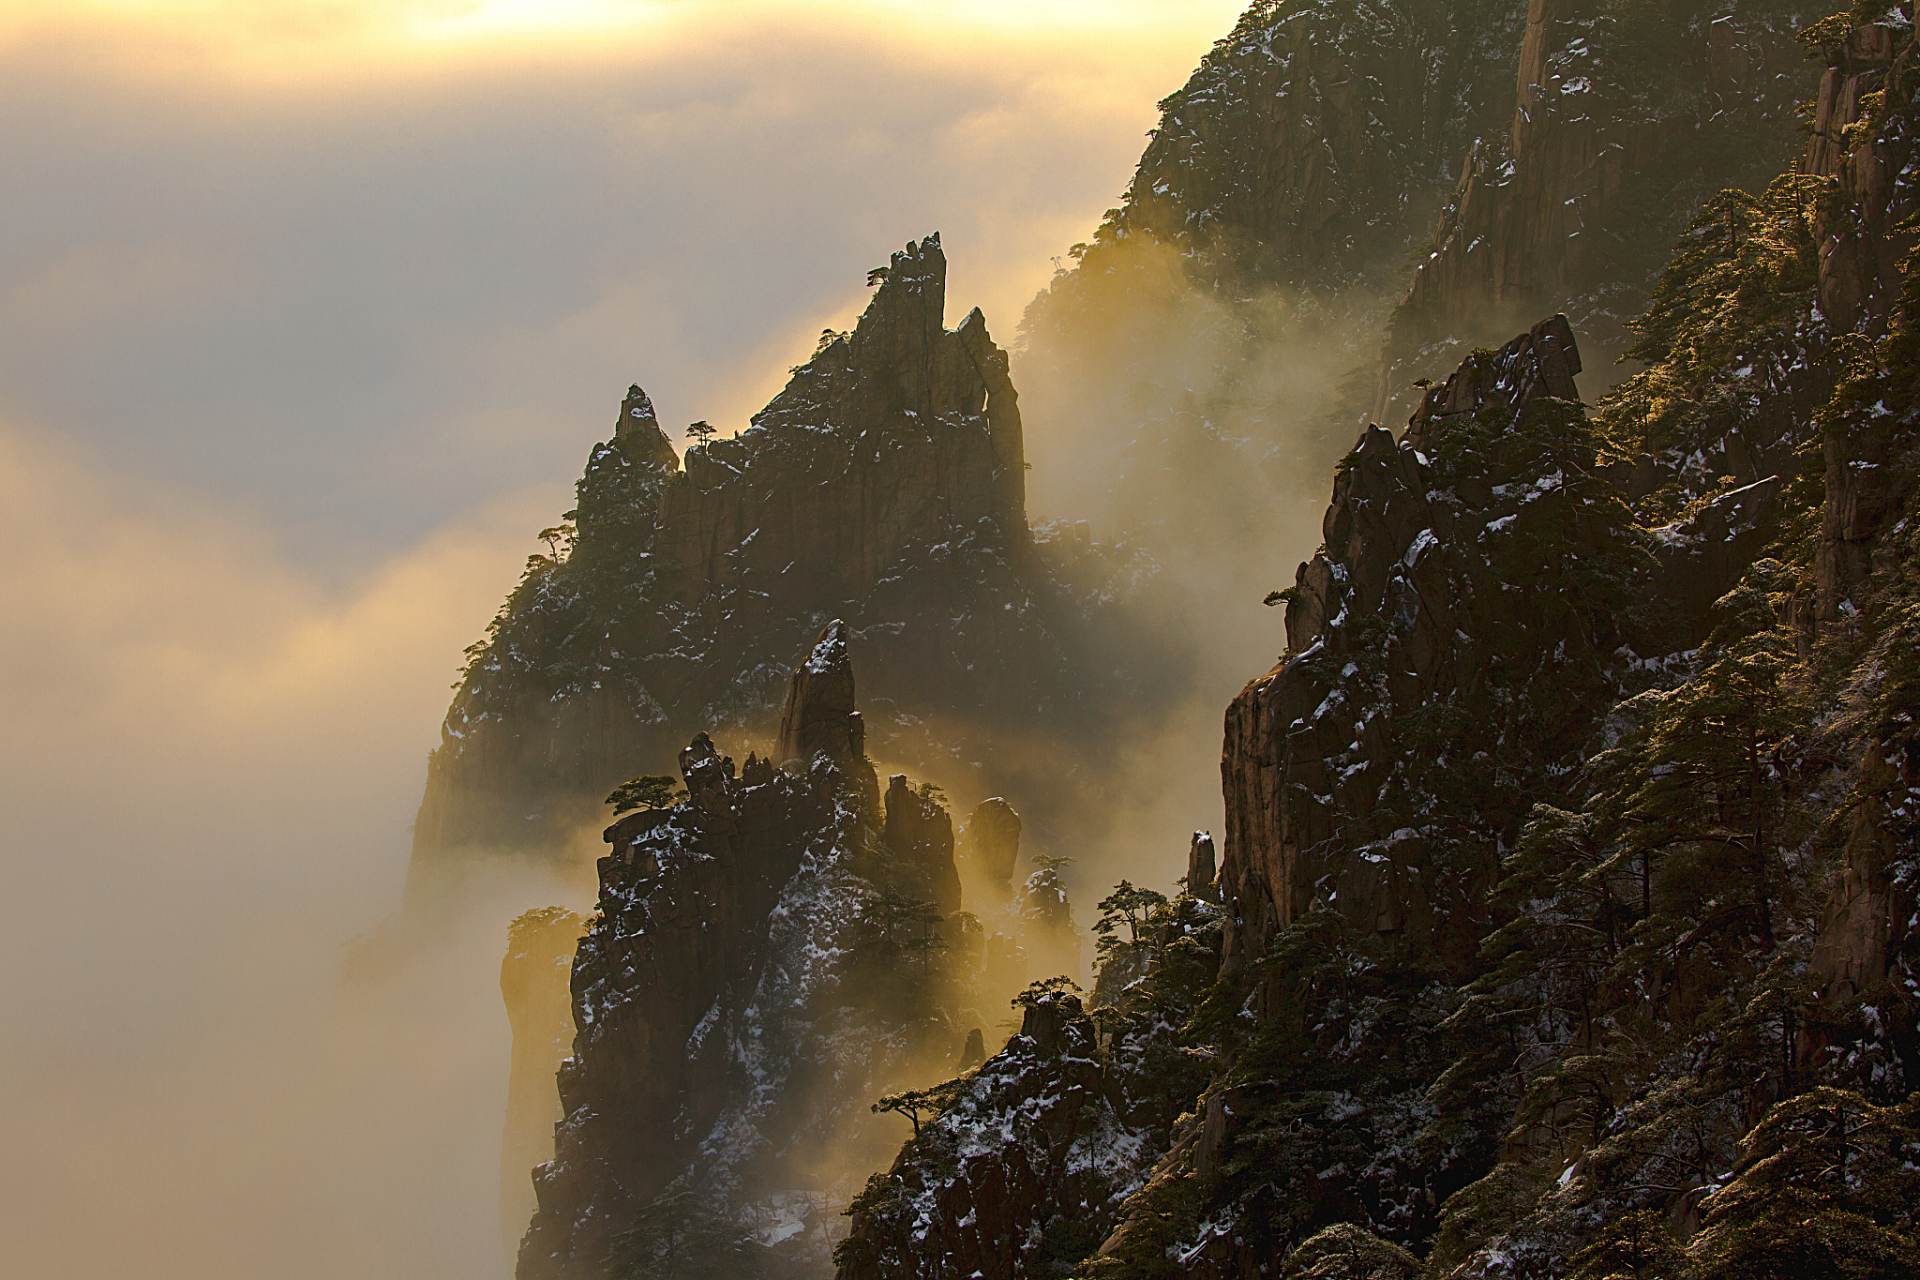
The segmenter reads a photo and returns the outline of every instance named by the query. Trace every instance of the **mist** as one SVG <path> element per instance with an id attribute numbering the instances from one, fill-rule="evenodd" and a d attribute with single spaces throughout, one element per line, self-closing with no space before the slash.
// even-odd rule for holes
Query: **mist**
<path id="1" fill-rule="evenodd" d="M 6 1037 L 0 1060 L 7 1096 L 0 1138 L 10 1152 L 1 1211 L 10 1267 L 35 1275 L 442 1275 L 498 1252 L 458 1248 L 468 1172 L 490 1175 L 497 1130 L 476 1145 L 466 1132 L 476 1111 L 498 1107 L 504 1031 L 485 981 L 500 946 L 496 928 L 457 932 L 424 980 L 433 1000 L 341 987 L 347 945 L 397 900 L 411 808 L 452 650 L 491 613 L 528 518 L 558 496 L 543 488 L 509 496 L 420 542 L 338 596 L 324 594 L 261 544 L 254 522 L 94 472 L 79 452 L 31 441 L 12 428 L 0 435 L 0 521 L 17 553 L 0 570 L 9 598 L 34 606 L 6 611 L 0 642 L 10 680 L 3 752 L 9 853 L 0 866 Z"/>
<path id="2" fill-rule="evenodd" d="M 1388 287 L 1361 282 L 1339 291 L 1213 284 L 1187 247 L 1137 231 L 1116 238 L 1104 227 L 1092 244 L 1079 244 L 1025 311 L 1012 365 L 1030 432 L 1028 501 L 1033 518 L 1085 520 L 1091 537 L 1134 549 L 1154 568 L 1126 605 L 1131 626 L 1180 658 L 1158 673 L 1162 706 L 1137 718 L 1116 756 L 1119 811 L 1085 816 L 1079 826 L 1096 837 L 1067 874 L 1077 900 L 1093 901 L 1121 878 L 1171 891 L 1195 828 L 1219 834 L 1222 806 L 1218 768 L 1223 712 L 1245 684 L 1266 674 L 1285 650 L 1284 610 L 1263 603 L 1269 592 L 1292 587 L 1296 569 L 1319 545 L 1335 462 L 1351 448 L 1363 422 L 1356 407 L 1372 399 L 1384 326 L 1394 299 Z"/>
<path id="3" fill-rule="evenodd" d="M 556 513 L 629 380 L 644 379 L 670 422 L 744 423 L 827 325 L 844 326 L 866 299 L 846 286 L 902 239 L 939 226 L 954 258 L 953 286 L 1008 329 L 1064 245 L 1087 234 L 1127 175 L 1156 101 L 1232 19 L 1238 4 L 1134 7 L 1132 26 L 1024 16 L 1014 6 L 868 5 L 829 25 L 800 6 L 695 4 L 591 6 L 550 39 L 485 19 L 502 6 L 244 5 L 14 5 L 0 20 L 0 153 L 15 176 L 0 234 L 0 524 L 7 530 L 3 808 L 0 1141 L 10 1153 L 0 1223 L 10 1268 L 33 1276 L 353 1277 L 505 1276 L 496 1206 L 509 1039 L 497 981 L 508 921 L 532 905 L 590 906 L 580 880 L 509 863 L 422 947 L 381 931 L 399 901 L 413 814 L 451 679 Z M 402 966 L 367 963 L 384 948 L 407 951 Z"/>

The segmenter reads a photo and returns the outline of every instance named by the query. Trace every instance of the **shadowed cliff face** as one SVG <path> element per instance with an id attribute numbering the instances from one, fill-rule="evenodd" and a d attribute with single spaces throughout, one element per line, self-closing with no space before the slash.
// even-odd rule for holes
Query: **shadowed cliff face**
<path id="1" fill-rule="evenodd" d="M 712 1263 L 724 1274 L 824 1275 L 848 1199 L 899 1141 L 901 1120 L 872 1105 L 885 1094 L 942 1077 L 967 1055 L 982 1058 L 989 1014 L 1047 963 L 1071 908 L 1056 884 L 1049 915 L 1007 902 L 1004 882 L 977 904 L 964 901 L 952 823 L 937 787 L 893 775 L 883 797 L 862 742 L 849 628 L 835 619 L 794 673 L 782 718 L 784 763 L 750 754 L 739 768 L 702 733 L 680 755 L 685 803 L 631 813 L 604 831 L 613 852 L 599 861 L 600 907 L 574 957 L 570 983 L 554 986 L 555 969 L 510 954 L 503 983 L 519 1030 L 569 984 L 574 1037 L 558 1075 L 561 1114 L 550 1161 L 533 1172 L 538 1207 L 519 1249 L 522 1279 L 671 1274 Z M 1016 860 L 1020 818 L 1002 798 L 983 804 L 973 819 L 990 859 Z M 523 1129 L 531 1133 L 553 1102 L 530 1084 Z M 527 952 L 536 923 L 570 917 L 552 909 L 523 921 L 514 942 Z M 985 931 L 1011 955 L 990 955 Z M 547 1045 L 527 1042 L 529 1060 Z"/>
<path id="2" fill-rule="evenodd" d="M 1565 311 L 1607 385 L 1618 378 L 1607 370 L 1634 342 L 1627 325 L 1644 307 L 1671 244 L 1706 199 L 1725 187 L 1759 190 L 1785 165 L 1795 144 L 1795 112 L 1816 83 L 1796 36 L 1814 14 L 1801 5 L 1734 0 L 1642 8 L 1531 0 L 1514 73 L 1517 98 L 1510 124 L 1479 136 L 1459 158 L 1459 184 L 1390 324 L 1373 415 L 1391 422 L 1418 402 L 1414 378 L 1436 375 L 1469 347 L 1496 340 L 1543 311 Z"/>
<path id="3" fill-rule="evenodd" d="M 1459 149 L 1503 122 L 1514 105 L 1510 63 L 1525 7 L 1496 0 L 1451 2 L 1255 2 L 1182 88 L 1160 104 L 1163 114 L 1117 211 L 1090 252 L 1096 264 L 1113 241 L 1141 235 L 1190 246 L 1207 278 L 1223 283 L 1344 289 L 1399 277 L 1406 251 L 1440 211 Z"/>
<path id="4" fill-rule="evenodd" d="M 897 254 L 854 331 L 824 335 L 818 352 L 738 438 L 711 440 L 676 460 L 640 387 L 630 389 L 613 439 L 595 447 L 553 557 L 536 557 L 469 665 L 432 758 L 416 831 L 410 903 L 427 904 L 471 858 L 504 855 L 563 860 L 609 788 L 698 731 L 723 729 L 770 743 L 791 667 L 827 618 L 840 615 L 861 644 L 870 722 L 865 749 L 889 759 L 965 762 L 986 795 L 1013 766 L 986 746 L 1015 732 L 1072 735 L 1120 711 L 1113 699 L 1093 699 L 1120 667 L 1103 649 L 1129 645 L 1097 625 L 1109 578 L 1127 566 L 1087 543 L 1036 541 L 1025 522 L 1022 423 L 1005 361 L 976 310 L 954 331 L 942 327 L 946 264 L 936 235 Z"/>
<path id="5" fill-rule="evenodd" d="M 842 1260 L 844 1276 L 925 1275 L 925 1249 L 1005 1276 L 1446 1276 L 1453 1280 L 1558 1280 L 1615 1275 L 1916 1274 L 1914 1086 L 1920 1082 L 1920 948 L 1914 932 L 1916 774 L 1920 769 L 1920 270 L 1912 227 L 1920 173 L 1910 17 L 1838 15 L 1806 34 L 1828 62 L 1805 161 L 1760 192 L 1726 190 L 1705 201 L 1649 287 L 1633 350 L 1646 364 L 1590 412 L 1576 400 L 1582 361 L 1564 315 L 1542 322 L 1427 389 L 1402 436 L 1372 427 L 1337 468 L 1320 550 L 1286 591 L 1288 654 L 1235 700 L 1225 720 L 1224 963 L 1196 1009 L 1148 982 L 1185 961 L 1156 934 L 1107 960 L 1085 1077 L 1149 1059 L 1209 1064 L 1198 1085 L 1164 1064 L 1147 1076 L 1183 1110 L 1111 1218 L 1085 1190 L 987 1207 L 974 1193 L 982 1170 L 1020 1168 L 1048 1145 L 1013 1128 L 1066 1087 L 1039 1062 L 983 1089 L 990 1068 L 955 1082 L 950 1106 L 922 1136 L 869 1194 Z M 1080 1255 L 975 1261 L 973 1239 L 987 1219 Z M 1096 1246 L 1051 1230 L 1074 1213 L 1106 1231 Z M 1149 915 L 1162 928 L 1197 905 L 1186 897 Z"/>
<path id="6" fill-rule="evenodd" d="M 1016 363 L 1033 432 L 1032 500 L 1037 512 L 1073 515 L 1136 541 L 1169 570 L 1151 586 L 1148 610 L 1164 620 L 1206 611 L 1208 626 L 1180 628 L 1171 640 L 1195 656 L 1208 717 L 1242 680 L 1246 653 L 1274 649 L 1276 619 L 1258 606 L 1275 545 L 1307 551 L 1321 500 L 1317 479 L 1351 440 L 1353 426 L 1326 430 L 1351 370 L 1371 367 L 1389 311 L 1404 290 L 1407 259 L 1431 231 L 1474 136 L 1501 128 L 1512 113 L 1512 65 L 1525 8 L 1510 2 L 1254 3 L 1179 91 L 1170 96 L 1121 203 L 1025 313 Z"/>
<path id="7" fill-rule="evenodd" d="M 1527 805 L 1582 755 L 1617 678 L 1636 576 L 1653 564 L 1629 528 L 1627 508 L 1596 479 L 1593 442 L 1582 426 L 1574 379 L 1581 363 L 1564 319 L 1556 317 L 1433 389 L 1401 441 L 1371 427 L 1341 466 L 1324 523 L 1327 549 L 1299 568 L 1287 602 L 1288 656 L 1228 708 L 1224 765 L 1228 816 L 1221 877 L 1232 912 L 1228 959 L 1261 952 L 1272 935 L 1324 901 L 1359 925 L 1443 951 L 1464 968 L 1486 930 L 1485 899 Z"/>
<path id="8" fill-rule="evenodd" d="M 876 813 L 871 764 L 848 749 L 858 721 L 844 623 L 833 623 L 795 676 L 786 722 L 808 726 L 816 745 L 781 769 L 751 753 L 739 769 L 702 734 L 679 757 L 689 797 L 675 808 L 637 811 L 606 830 L 612 854 L 600 860 L 600 914 L 581 942 L 571 975 L 575 1044 L 558 1077 L 563 1111 L 553 1161 L 535 1172 L 539 1206 L 521 1247 L 521 1277 L 600 1276 L 608 1263 L 684 1265 L 688 1250 L 748 1255 L 802 1269 L 823 1264 L 835 1222 L 827 1207 L 836 1181 L 884 1150 L 887 1130 L 867 1114 L 869 1104 L 928 1050 L 948 1060 L 962 1042 L 922 997 L 938 980 L 936 953 L 924 949 L 901 978 L 913 993 L 869 981 L 864 933 L 876 902 L 917 901 L 933 886 L 955 883 L 950 824 L 944 845 L 926 835 L 946 814 L 915 794 Z M 931 925 L 902 919 L 887 922 L 903 935 Z M 698 1226 L 696 1244 L 678 1234 Z"/>
<path id="9" fill-rule="evenodd" d="M 1490 892 L 1531 806 L 1553 803 L 1599 741 L 1608 706 L 1638 687 L 1635 673 L 1701 642 L 1711 610 L 1778 529 L 1777 474 L 1699 506 L 1687 521 L 1651 531 L 1636 526 L 1625 497 L 1631 469 L 1601 459 L 1602 442 L 1578 404 L 1579 353 L 1565 317 L 1555 316 L 1496 351 L 1472 358 L 1426 396 L 1400 439 L 1371 427 L 1340 466 L 1323 526 L 1326 548 L 1300 567 L 1286 597 L 1287 653 L 1270 673 L 1249 685 L 1227 710 L 1223 767 L 1228 811 L 1221 878 L 1234 909 L 1228 961 L 1262 953 L 1270 937 L 1323 904 L 1356 926 L 1438 954 L 1464 975 L 1492 923 Z"/>

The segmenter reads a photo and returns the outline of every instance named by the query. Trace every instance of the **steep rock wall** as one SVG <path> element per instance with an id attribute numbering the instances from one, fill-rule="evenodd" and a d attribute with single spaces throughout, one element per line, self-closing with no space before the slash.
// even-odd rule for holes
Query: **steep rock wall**
<path id="1" fill-rule="evenodd" d="M 472 859 L 503 851 L 555 858 L 590 823 L 608 789 L 700 730 L 771 736 L 791 667 L 827 618 L 841 615 L 861 641 L 875 748 L 908 762 L 959 751 L 1040 717 L 1064 735 L 1084 730 L 1106 704 L 1089 696 L 1121 664 L 1087 656 L 1118 638 L 1094 624 L 1108 566 L 1094 549 L 1036 545 L 1025 520 L 1022 425 L 1005 358 L 975 310 L 953 331 L 942 327 L 946 262 L 936 235 L 899 252 L 856 328 L 828 340 L 737 439 L 712 439 L 676 460 L 641 389 L 629 391 L 614 439 L 595 447 L 579 485 L 570 552 L 537 558 L 473 656 L 446 719 L 417 820 L 409 902 L 425 904 Z"/>
<path id="2" fill-rule="evenodd" d="M 1595 477 L 1592 444 L 1579 432 L 1574 377 L 1581 364 L 1565 319 L 1556 317 L 1433 389 L 1401 441 L 1371 427 L 1342 467 L 1325 521 L 1326 550 L 1299 568 L 1287 607 L 1288 655 L 1272 672 L 1249 685 L 1227 711 L 1222 770 L 1228 812 L 1220 877 L 1231 912 L 1228 961 L 1263 951 L 1267 940 L 1323 900 L 1360 926 L 1440 950 L 1464 966 L 1487 928 L 1485 898 L 1526 805 L 1580 758 L 1617 678 L 1632 577 L 1652 562 L 1628 527 L 1625 508 Z"/>
<path id="3" fill-rule="evenodd" d="M 1509 128 L 1484 134 L 1465 153 L 1458 186 L 1392 320 L 1374 413 L 1387 421 L 1419 395 L 1408 384 L 1451 363 L 1468 347 L 1488 341 L 1543 311 L 1565 311 L 1602 372 L 1632 343 L 1625 324 L 1640 312 L 1673 240 L 1705 199 L 1725 186 L 1763 187 L 1789 157 L 1795 111 L 1815 83 L 1795 36 L 1811 15 L 1798 5 L 1745 0 L 1633 10 L 1568 0 L 1531 0 L 1515 73 L 1517 99 Z"/>
<path id="4" fill-rule="evenodd" d="M 1886 97 L 1910 71 L 1911 47 L 1891 23 L 1861 25 L 1834 47 L 1820 87 L 1803 169 L 1828 184 L 1834 196 L 1817 208 L 1813 229 L 1819 252 L 1819 301 L 1836 330 L 1880 338 L 1898 309 L 1902 261 L 1916 244 L 1909 221 L 1920 208 L 1920 197 L 1904 177 L 1914 162 L 1915 142 L 1901 118 L 1886 115 Z M 1906 440 L 1897 414 L 1870 412 L 1833 418 L 1824 434 L 1825 502 L 1816 561 L 1815 620 L 1828 628 L 1842 622 L 1855 594 L 1870 576 L 1881 532 L 1895 522 L 1900 487 L 1911 469 L 1900 464 Z M 1878 94 L 1883 119 L 1871 120 L 1867 107 Z"/>
<path id="5" fill-rule="evenodd" d="M 950 1055 L 960 1041 L 909 987 L 937 981 L 937 962 L 902 965 L 916 974 L 870 976 L 870 906 L 881 892 L 900 893 L 954 880 L 951 839 L 893 849 L 873 808 L 871 764 L 844 753 L 851 705 L 838 710 L 840 755 L 827 743 L 781 770 L 754 754 L 737 770 L 704 733 L 680 754 L 686 803 L 632 814 L 605 831 L 613 852 L 600 861 L 599 916 L 580 943 L 571 974 L 574 1050 L 558 1074 L 564 1119 L 556 1131 L 554 1158 L 534 1175 L 539 1205 L 519 1250 L 521 1280 L 602 1276 L 608 1266 L 685 1265 L 689 1256 L 733 1252 L 799 1275 L 823 1269 L 836 1225 L 827 1203 L 836 1167 L 880 1160 L 866 1107 L 928 1043 Z M 834 709 L 804 705 L 806 692 L 825 686 L 852 695 L 853 677 L 843 623 L 825 630 L 795 682 L 787 719 L 826 728 Z M 919 827 L 935 827 L 946 815 L 915 794 Z"/>
<path id="6" fill-rule="evenodd" d="M 1341 288 L 1363 281 L 1382 268 L 1397 272 L 1398 256 L 1432 224 L 1459 156 L 1477 132 L 1497 125 L 1512 109 L 1511 56 L 1524 7 L 1506 3 L 1321 0 L 1254 3 L 1180 90 L 1160 103 L 1162 115 L 1119 209 L 1102 229 L 1101 242 L 1143 235 L 1189 245 L 1201 274 L 1231 278 L 1236 289 L 1258 284 Z"/>

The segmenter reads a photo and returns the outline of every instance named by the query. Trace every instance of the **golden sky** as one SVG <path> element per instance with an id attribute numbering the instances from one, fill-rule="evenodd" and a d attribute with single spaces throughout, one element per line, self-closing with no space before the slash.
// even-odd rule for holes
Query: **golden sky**
<path id="1" fill-rule="evenodd" d="M 953 57 L 988 55 L 1019 45 L 1104 47 L 1121 58 L 1157 63 L 1160 45 L 1191 61 L 1197 31 L 1225 33 L 1240 6 L 1209 0 L 838 0 L 830 5 L 796 0 L 140 0 L 9 0 L 0 7 L 0 42 L 82 39 L 126 68 L 220 76 L 281 89 L 371 75 L 409 75 L 451 63 L 554 57 L 596 58 L 639 48 L 695 50 L 705 41 L 780 27 L 887 35 Z"/>
<path id="2" fill-rule="evenodd" d="M 569 477 L 628 381 L 645 383 L 670 421 L 743 425 L 826 325 L 845 325 L 862 305 L 864 272 L 909 238 L 944 232 L 955 316 L 979 304 L 1003 342 L 1067 245 L 1086 236 L 1123 187 L 1155 110 L 1237 12 L 1221 0 L 791 2 L 755 0 L 429 0 L 0 0 L 0 162 L 14 179 L 0 236 L 0 412 L 116 454 L 147 477 L 252 503 L 302 557 L 369 554 L 372 545 L 419 537 L 481 493 Z M 138 387 L 139 417 L 124 414 L 129 386 Z"/>

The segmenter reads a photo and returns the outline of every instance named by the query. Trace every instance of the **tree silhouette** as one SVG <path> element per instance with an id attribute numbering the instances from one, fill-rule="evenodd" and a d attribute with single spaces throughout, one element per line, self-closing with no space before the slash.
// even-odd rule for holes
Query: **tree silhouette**
<path id="1" fill-rule="evenodd" d="M 1120 944 L 1113 936 L 1122 920 L 1129 926 L 1129 943 L 1139 944 L 1142 926 L 1156 908 L 1167 904 L 1168 898 L 1153 890 L 1132 886 L 1129 881 L 1121 880 L 1112 894 L 1098 903 L 1097 907 L 1102 913 L 1093 930 L 1102 936 L 1097 946 L 1104 952 Z"/>
<path id="2" fill-rule="evenodd" d="M 920 1134 L 922 1113 L 928 1113 L 928 1119 L 934 1118 L 952 1102 L 959 1092 L 961 1082 L 956 1079 L 925 1089 L 900 1092 L 884 1096 L 870 1108 L 872 1112 L 903 1114 L 912 1122 L 915 1138 Z"/>
<path id="3" fill-rule="evenodd" d="M 564 522 L 558 525 L 541 530 L 537 536 L 549 546 L 550 556 L 557 561 L 561 558 L 561 549 L 563 545 L 570 551 L 574 543 L 576 535 L 576 527 L 570 522 Z"/>
<path id="4" fill-rule="evenodd" d="M 687 793 L 678 787 L 677 781 L 672 775 L 643 775 L 623 783 L 607 796 L 605 803 L 615 806 L 615 816 L 637 809 L 657 809 L 671 807 L 686 798 Z"/>
<path id="5" fill-rule="evenodd" d="M 890 967 L 905 957 L 917 957 L 919 967 L 924 971 L 934 950 L 946 945 L 936 928 L 942 919 L 935 902 L 912 898 L 889 884 L 862 905 L 856 924 L 855 950 L 857 958 Z"/>
<path id="6" fill-rule="evenodd" d="M 1009 1002 L 1014 1008 L 1033 1008 L 1044 997 L 1069 992 L 1080 994 L 1083 989 L 1067 975 L 1059 975 L 1046 979 L 1036 980 Z"/>

